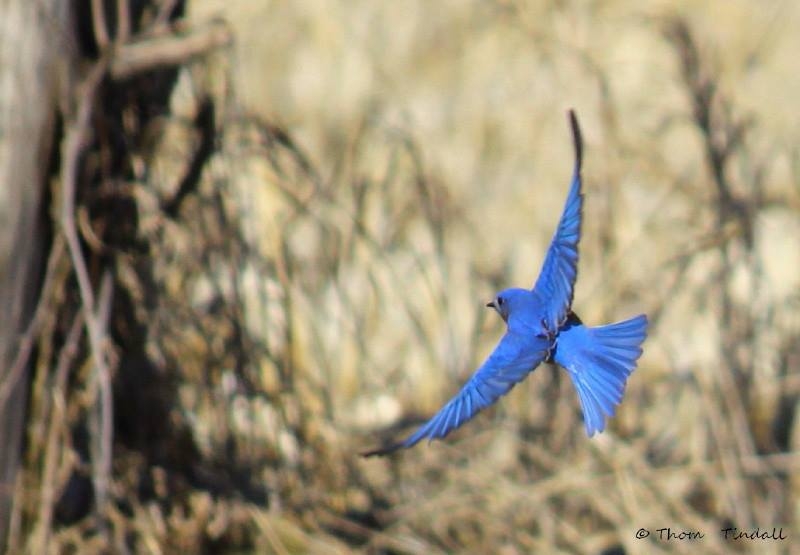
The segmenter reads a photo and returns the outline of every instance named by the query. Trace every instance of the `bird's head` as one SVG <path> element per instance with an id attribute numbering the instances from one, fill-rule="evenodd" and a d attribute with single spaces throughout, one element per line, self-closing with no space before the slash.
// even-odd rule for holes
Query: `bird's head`
<path id="1" fill-rule="evenodd" d="M 506 323 L 514 311 L 530 301 L 531 292 L 527 290 L 518 288 L 511 288 L 499 292 L 491 302 L 487 303 L 487 307 L 494 308 Z"/>

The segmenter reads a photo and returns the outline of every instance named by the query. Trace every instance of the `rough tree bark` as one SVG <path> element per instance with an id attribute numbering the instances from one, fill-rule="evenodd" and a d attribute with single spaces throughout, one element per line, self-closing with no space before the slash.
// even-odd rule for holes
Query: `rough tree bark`
<path id="1" fill-rule="evenodd" d="M 0 546 L 6 545 L 24 428 L 28 386 L 27 364 L 15 364 L 21 337 L 31 318 L 38 287 L 44 247 L 41 234 L 40 202 L 45 188 L 49 161 L 51 157 L 54 118 L 57 110 L 58 59 L 64 55 L 63 30 L 67 28 L 67 3 L 59 0 L 0 0 L 0 230 L 0 372 L 0 390 L 5 392 L 0 401 Z"/>

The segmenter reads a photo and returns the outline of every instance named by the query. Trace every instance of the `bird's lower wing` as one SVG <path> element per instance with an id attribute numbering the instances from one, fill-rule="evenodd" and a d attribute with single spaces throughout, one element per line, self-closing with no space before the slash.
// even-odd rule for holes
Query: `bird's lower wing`
<path id="1" fill-rule="evenodd" d="M 499 398 L 507 393 L 514 385 L 522 380 L 545 359 L 551 346 L 549 341 L 545 338 L 508 331 L 490 356 L 456 395 L 433 417 L 405 440 L 388 446 L 363 453 L 363 456 L 384 455 L 399 449 L 410 447 L 424 439 L 430 440 L 443 438 L 469 420 L 481 410 L 492 404 Z"/>

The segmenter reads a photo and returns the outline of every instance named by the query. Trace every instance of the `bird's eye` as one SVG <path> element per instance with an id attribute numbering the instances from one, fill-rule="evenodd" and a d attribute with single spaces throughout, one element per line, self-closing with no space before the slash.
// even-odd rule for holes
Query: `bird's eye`
<path id="1" fill-rule="evenodd" d="M 498 297 L 497 301 L 499 306 L 502 306 L 504 303 L 504 299 L 502 297 Z"/>

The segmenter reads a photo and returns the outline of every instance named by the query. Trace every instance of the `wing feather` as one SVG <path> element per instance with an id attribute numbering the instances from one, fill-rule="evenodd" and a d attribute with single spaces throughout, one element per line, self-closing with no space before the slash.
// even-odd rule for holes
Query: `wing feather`
<path id="1" fill-rule="evenodd" d="M 580 239 L 583 201 L 581 172 L 582 164 L 582 136 L 575 112 L 570 110 L 569 115 L 575 151 L 575 164 L 570 188 L 561 218 L 544 260 L 542 268 L 533 290 L 545 303 L 545 311 L 544 320 L 549 330 L 555 332 L 565 320 L 573 300 L 575 279 L 577 275 L 578 253 L 578 244 Z"/>
<path id="2" fill-rule="evenodd" d="M 386 447 L 367 452 L 363 456 L 384 455 L 399 449 L 411 447 L 424 439 L 430 440 L 443 438 L 472 418 L 479 412 L 495 402 L 515 385 L 521 381 L 545 359 L 549 351 L 550 343 L 547 339 L 531 335 L 508 331 L 501 340 L 494 351 L 455 396 L 429 420 L 405 440 Z"/>

